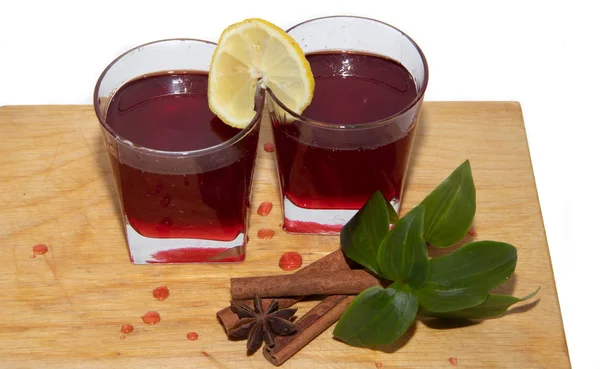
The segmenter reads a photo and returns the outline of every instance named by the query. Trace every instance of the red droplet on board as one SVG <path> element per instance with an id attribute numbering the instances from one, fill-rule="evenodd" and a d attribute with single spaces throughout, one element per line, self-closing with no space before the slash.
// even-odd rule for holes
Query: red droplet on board
<path id="1" fill-rule="evenodd" d="M 191 332 L 187 333 L 187 339 L 190 341 L 196 341 L 198 338 L 198 334 L 195 332 Z"/>
<path id="2" fill-rule="evenodd" d="M 382 367 L 382 363 L 380 362 L 375 362 L 375 366 L 377 369 L 381 369 Z"/>
<path id="3" fill-rule="evenodd" d="M 477 238 L 478 236 L 478 235 L 474 228 L 472 226 L 470 229 L 469 227 L 468 234 L 472 237 Z"/>
<path id="4" fill-rule="evenodd" d="M 282 270 L 289 271 L 297 269 L 302 265 L 303 261 L 302 257 L 299 253 L 295 252 L 287 252 L 280 257 L 279 265 Z"/>
<path id="5" fill-rule="evenodd" d="M 207 352 L 203 351 L 202 350 L 201 354 L 206 357 L 210 357 L 210 356 Z"/>
<path id="6" fill-rule="evenodd" d="M 159 323 L 161 319 L 159 313 L 154 311 L 149 311 L 141 317 L 142 321 L 146 324 L 155 325 L 153 324 Z"/>
<path id="7" fill-rule="evenodd" d="M 274 152 L 275 150 L 275 148 L 273 143 L 268 142 L 266 143 L 265 143 L 263 147 L 266 152 Z"/>
<path id="8" fill-rule="evenodd" d="M 38 244 L 34 246 L 33 247 L 33 253 L 36 254 L 44 254 L 48 252 L 48 248 L 47 245 L 43 244 Z"/>
<path id="9" fill-rule="evenodd" d="M 34 254 L 32 254 L 29 256 L 31 259 L 36 258 L 36 255 Z"/>
<path id="10" fill-rule="evenodd" d="M 121 326 L 121 332 L 125 334 L 127 334 L 131 333 L 134 329 L 133 325 L 129 324 L 125 324 Z"/>
<path id="11" fill-rule="evenodd" d="M 458 360 L 456 358 L 452 357 L 450 357 L 448 361 L 452 364 L 450 365 L 457 366 L 458 364 Z"/>
<path id="12" fill-rule="evenodd" d="M 125 340 L 126 338 L 127 337 L 123 334 L 119 336 L 121 337 L 120 338 L 121 340 Z"/>
<path id="13" fill-rule="evenodd" d="M 270 229 L 260 229 L 257 234 L 258 238 L 263 239 L 272 239 L 274 235 L 274 230 Z"/>
<path id="14" fill-rule="evenodd" d="M 164 300 L 169 297 L 170 293 L 168 288 L 165 286 L 159 286 L 153 290 L 153 297 L 157 299 L 158 300 Z"/>
<path id="15" fill-rule="evenodd" d="M 273 205 L 271 202 L 267 201 L 261 203 L 257 210 L 257 213 L 262 216 L 264 216 L 268 215 L 271 211 L 273 207 Z"/>

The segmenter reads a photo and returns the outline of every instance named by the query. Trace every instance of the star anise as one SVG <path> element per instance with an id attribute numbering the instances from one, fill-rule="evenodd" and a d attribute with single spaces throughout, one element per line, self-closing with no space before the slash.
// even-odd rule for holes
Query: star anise
<path id="1" fill-rule="evenodd" d="M 242 303 L 232 303 L 231 307 L 232 311 L 236 313 L 240 319 L 229 332 L 229 336 L 233 338 L 247 338 L 247 349 L 250 354 L 259 349 L 263 341 L 270 347 L 274 347 L 274 340 L 275 336 L 287 336 L 296 333 L 296 327 L 290 320 L 296 312 L 297 308 L 289 308 L 278 310 L 278 300 L 272 300 L 267 309 L 263 309 L 262 299 L 255 293 L 253 301 L 254 309 Z"/>

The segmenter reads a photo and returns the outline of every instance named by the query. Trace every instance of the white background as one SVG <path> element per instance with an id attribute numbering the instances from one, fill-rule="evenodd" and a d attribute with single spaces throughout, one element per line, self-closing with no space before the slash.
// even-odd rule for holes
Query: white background
<path id="1" fill-rule="evenodd" d="M 422 47 L 430 65 L 430 82 L 426 95 L 426 100 L 516 100 L 522 104 L 531 153 L 557 284 L 571 359 L 574 368 L 600 368 L 599 339 L 600 324 L 597 283 L 600 258 L 600 239 L 596 232 L 600 227 L 600 203 L 598 173 L 600 154 L 598 138 L 600 118 L 597 111 L 600 80 L 599 11 L 589 2 L 563 1 L 447 1 L 435 2 L 414 0 L 410 2 L 365 0 L 358 1 L 252 0 L 236 3 L 230 0 L 141 2 L 115 1 L 32 1 L 2 0 L 0 7 L 0 104 L 90 104 L 96 79 L 108 63 L 121 53 L 141 43 L 172 37 L 185 37 L 215 40 L 227 25 L 249 17 L 262 17 L 285 28 L 312 17 L 339 14 L 359 15 L 376 18 L 394 25 L 406 32 Z"/>

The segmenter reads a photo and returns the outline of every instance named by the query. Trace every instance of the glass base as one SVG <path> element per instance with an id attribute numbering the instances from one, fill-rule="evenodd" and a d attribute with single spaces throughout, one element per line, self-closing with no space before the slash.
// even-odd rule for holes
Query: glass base
<path id="1" fill-rule="evenodd" d="M 245 259 L 245 233 L 240 233 L 233 241 L 220 241 L 201 239 L 179 238 L 154 238 L 146 237 L 137 232 L 126 219 L 126 235 L 129 248 L 131 263 L 138 264 L 173 263 L 207 263 L 240 262 Z"/>
<path id="2" fill-rule="evenodd" d="M 308 209 L 299 207 L 292 203 L 286 196 L 284 199 L 284 221 L 283 228 L 287 233 L 310 234 L 335 235 L 339 234 L 344 225 L 358 212 L 358 210 L 340 209 Z M 395 199 L 389 202 L 397 212 L 399 208 L 399 201 Z"/>

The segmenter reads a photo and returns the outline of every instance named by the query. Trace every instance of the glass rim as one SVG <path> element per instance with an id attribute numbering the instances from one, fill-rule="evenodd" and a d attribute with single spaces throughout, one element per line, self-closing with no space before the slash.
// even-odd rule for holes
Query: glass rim
<path id="1" fill-rule="evenodd" d="M 261 88 L 257 86 L 255 94 L 255 115 L 247 126 L 231 138 L 219 144 L 201 149 L 181 151 L 170 151 L 155 149 L 138 145 L 131 141 L 117 134 L 114 129 L 107 124 L 106 119 L 101 119 L 101 113 L 98 101 L 100 86 L 106 74 L 120 61 L 139 48 L 152 45 L 177 41 L 181 41 L 206 44 L 211 45 L 216 47 L 216 43 L 204 40 L 191 38 L 171 38 L 153 41 L 136 46 L 124 52 L 113 60 L 103 71 L 100 75 L 96 83 L 93 96 L 93 103 L 96 116 L 102 127 L 107 132 L 115 139 L 132 149 L 145 153 L 160 156 L 174 157 L 204 155 L 213 153 L 232 146 L 240 141 L 249 134 L 261 118 L 265 101 L 265 95 Z M 109 96 L 110 99 L 118 89 L 115 89 Z"/>
<path id="2" fill-rule="evenodd" d="M 392 115 L 382 119 L 360 123 L 348 124 L 344 124 L 330 123 L 309 118 L 301 114 L 295 113 L 279 100 L 271 90 L 267 88 L 269 96 L 274 100 L 277 105 L 283 109 L 295 119 L 320 128 L 346 130 L 358 130 L 381 126 L 391 122 L 413 108 L 423 98 L 428 82 L 429 74 L 427 61 L 423 52 L 416 42 L 408 35 L 396 27 L 384 22 L 372 18 L 348 15 L 335 15 L 313 18 L 297 24 L 287 30 L 286 33 L 288 33 L 296 28 L 315 21 L 331 19 L 358 19 L 380 24 L 388 27 L 403 35 L 415 48 L 419 55 L 423 63 L 424 70 L 423 72 L 424 76 L 421 90 L 417 94 L 415 98 L 405 107 Z"/>

